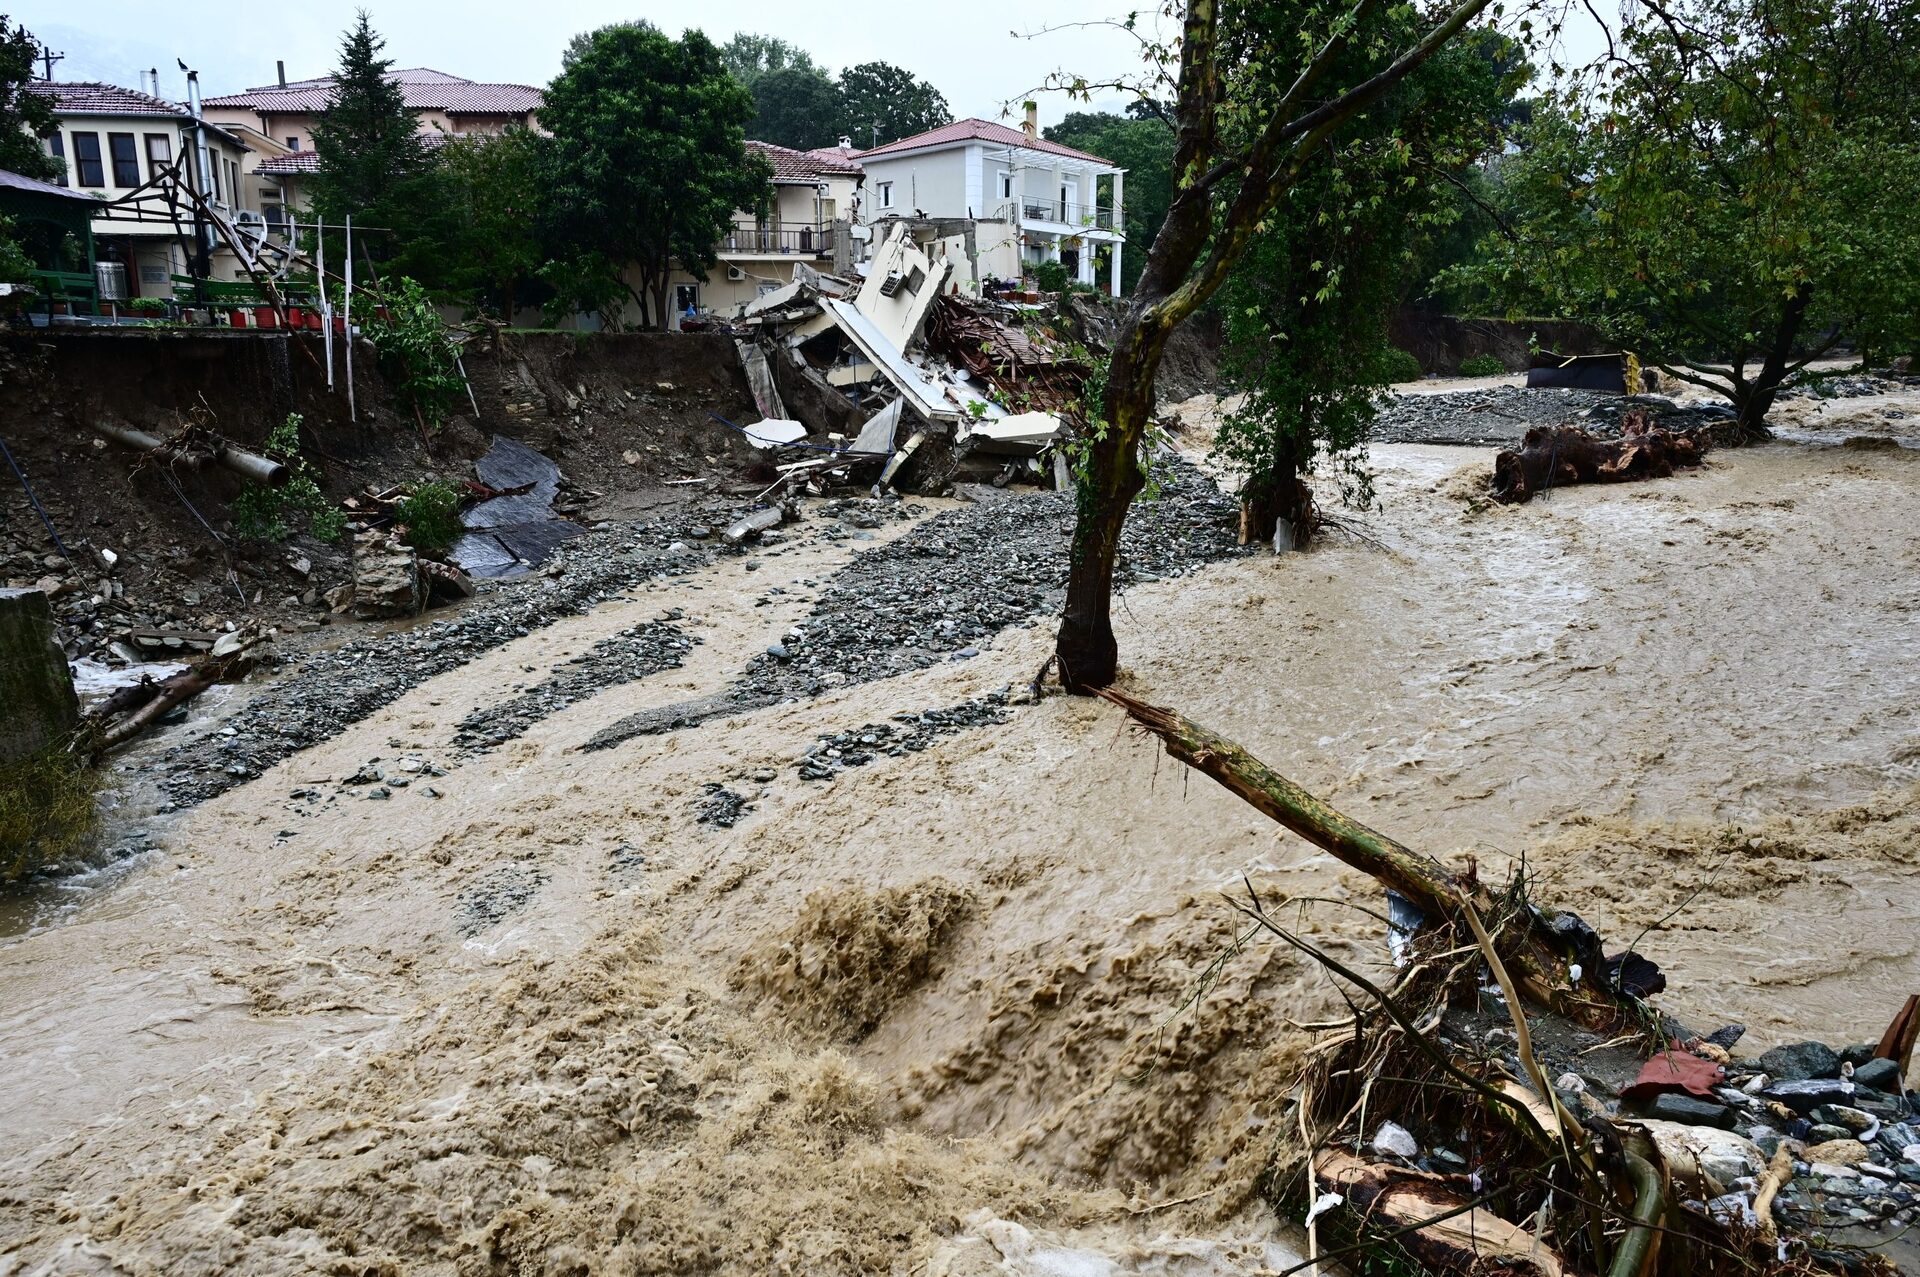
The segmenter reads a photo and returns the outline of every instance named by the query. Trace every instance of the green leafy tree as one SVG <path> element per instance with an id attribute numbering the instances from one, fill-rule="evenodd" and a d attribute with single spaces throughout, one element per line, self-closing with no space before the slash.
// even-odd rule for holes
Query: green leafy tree
<path id="1" fill-rule="evenodd" d="M 51 104 L 46 98 L 31 91 L 30 86 L 37 77 L 36 61 L 41 46 L 23 25 L 10 24 L 5 15 L 0 15 L 0 168 L 42 181 L 53 181 L 62 176 L 62 166 L 44 148 L 41 142 L 55 131 L 56 123 Z"/>
<path id="2" fill-rule="evenodd" d="M 25 282 L 35 266 L 31 256 L 18 237 L 17 229 L 12 218 L 0 215 L 0 282 L 19 283 Z"/>
<path id="3" fill-rule="evenodd" d="M 363 329 L 378 355 L 381 371 L 398 400 L 414 413 L 423 431 L 439 425 L 466 394 L 466 383 L 458 365 L 459 351 L 424 287 L 409 277 L 389 281 L 379 307 Z"/>
<path id="4" fill-rule="evenodd" d="M 290 477 L 278 488 L 247 480 L 231 505 L 235 531 L 241 538 L 283 541 L 302 529 L 320 543 L 338 542 L 346 526 L 346 515 L 326 498 L 319 485 L 317 471 L 303 454 L 298 440 L 303 417 L 298 414 L 290 414 L 270 432 L 262 451 L 285 462 Z"/>
<path id="5" fill-rule="evenodd" d="M 669 273 L 676 264 L 701 280 L 717 260 L 717 247 L 737 210 L 764 208 L 771 190 L 769 166 L 744 148 L 744 126 L 753 114 L 752 97 L 728 71 L 716 46 L 696 29 L 676 41 L 656 30 L 621 26 L 596 33 L 592 44 L 548 88 L 540 121 L 553 135 L 549 209 L 557 259 L 567 260 L 572 278 L 601 283 L 616 276 L 639 306 L 643 323 L 666 324 Z M 625 284 L 629 264 L 639 283 Z"/>
<path id="6" fill-rule="evenodd" d="M 322 113 L 313 132 L 319 167 L 314 183 L 314 206 L 327 223 L 341 222 L 349 213 L 370 226 L 401 227 L 409 225 L 428 197 L 427 184 L 431 168 L 412 113 L 406 106 L 402 87 L 387 77 L 393 60 L 380 56 L 385 41 L 372 30 L 368 13 L 362 9 L 343 38 L 334 100 Z M 387 256 L 398 250 L 396 241 L 383 239 L 366 245 L 372 256 Z"/>
<path id="7" fill-rule="evenodd" d="M 571 37 L 562 55 L 562 68 L 571 67 L 579 57 L 592 48 L 594 39 L 599 33 L 622 27 L 650 30 L 658 30 L 657 25 L 646 19 L 635 19 L 606 25 L 588 31 L 577 33 Z"/>
<path id="8" fill-rule="evenodd" d="M 840 135 L 841 95 L 835 83 L 819 71 L 809 68 L 787 67 L 760 75 L 750 85 L 756 112 L 748 130 L 754 139 L 800 149 L 833 146 Z"/>
<path id="9" fill-rule="evenodd" d="M 1688 0 L 1625 30 L 1617 42 L 1630 73 L 1570 78 L 1550 96 L 1499 171 L 1504 231 L 1483 240 L 1484 265 L 1471 273 L 1511 309 L 1579 318 L 1680 380 L 1718 391 L 1733 402 L 1743 435 L 1758 439 L 1780 388 L 1809 362 L 1851 336 L 1866 352 L 1911 349 L 1920 323 L 1920 201 L 1905 196 L 1920 186 L 1920 6 L 1910 0 Z"/>
<path id="10" fill-rule="evenodd" d="M 741 83 L 750 88 L 764 75 L 785 71 L 795 71 L 821 73 L 810 54 L 804 50 L 780 38 L 761 34 L 739 33 L 720 48 L 720 55 L 728 71 Z"/>
<path id="11" fill-rule="evenodd" d="M 855 146 L 866 147 L 881 145 L 952 122 L 952 114 L 943 96 L 931 85 L 902 68 L 883 62 L 869 62 L 846 68 L 837 79 L 842 99 L 840 132 L 852 138 Z"/>
<path id="12" fill-rule="evenodd" d="M 544 292 L 536 274 L 547 259 L 537 229 L 543 210 L 548 159 L 544 137 L 520 127 L 495 135 L 480 134 L 449 140 L 437 153 L 434 175 L 436 196 L 422 213 L 415 233 L 393 266 L 478 309 L 509 319 L 532 291 Z"/>
<path id="13" fill-rule="evenodd" d="M 1472 23 L 1493 0 L 1464 0 L 1421 27 L 1417 40 L 1402 46 L 1369 17 L 1379 10 L 1378 0 L 1304 6 L 1243 0 L 1186 0 L 1177 45 L 1148 44 L 1149 77 L 1137 96 L 1173 100 L 1175 194 L 1113 341 L 1105 376 L 1096 380 L 1094 416 L 1077 463 L 1077 508 L 1065 607 L 1055 649 L 1062 680 L 1077 692 L 1108 686 L 1118 671 L 1118 648 L 1111 622 L 1112 587 L 1121 531 L 1133 501 L 1147 484 L 1144 445 L 1155 406 L 1155 377 L 1171 333 L 1221 289 L 1262 225 L 1329 142 Z M 1085 94 L 1086 82 L 1071 78 L 1061 86 Z"/>
<path id="14" fill-rule="evenodd" d="M 1122 255 L 1122 292 L 1131 291 L 1144 268 L 1148 251 L 1164 220 L 1172 198 L 1175 133 L 1164 120 L 1150 114 L 1140 119 L 1105 113 L 1074 112 L 1043 132 L 1047 139 L 1097 155 L 1128 171 L 1122 189 L 1122 226 L 1129 249 Z M 1110 205 L 1111 186 L 1101 194 L 1101 203 Z"/>
<path id="15" fill-rule="evenodd" d="M 1388 345 L 1387 330 L 1422 236 L 1456 211 L 1444 174 L 1471 163 L 1500 140 L 1502 110 L 1528 76 L 1524 62 L 1503 56 L 1509 41 L 1482 29 L 1453 41 L 1313 157 L 1258 230 L 1217 298 L 1225 325 L 1224 369 L 1244 397 L 1216 435 L 1216 456 L 1243 476 L 1241 538 L 1303 549 L 1324 520 L 1308 480 L 1317 470 L 1331 470 L 1345 502 L 1363 510 L 1373 501 L 1365 444 L 1386 383 L 1420 373 L 1411 356 Z M 1403 44 L 1416 34 L 1411 17 L 1391 12 L 1374 18 L 1387 39 Z M 1357 75 L 1359 65 L 1333 69 Z"/>

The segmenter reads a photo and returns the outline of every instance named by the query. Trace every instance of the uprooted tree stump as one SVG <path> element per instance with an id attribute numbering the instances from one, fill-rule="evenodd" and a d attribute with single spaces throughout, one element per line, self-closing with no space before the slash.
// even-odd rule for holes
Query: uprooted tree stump
<path id="1" fill-rule="evenodd" d="M 1499 892 L 1336 811 L 1235 744 L 1175 713 L 1107 688 L 1099 693 L 1160 739 L 1168 751 L 1311 843 L 1380 882 L 1424 915 L 1408 940 L 1391 987 L 1383 988 L 1278 923 L 1252 886 L 1228 900 L 1261 931 L 1286 942 L 1378 1007 L 1375 1015 L 1349 993 L 1355 1014 L 1317 1044 L 1290 1103 L 1285 1104 L 1262 1187 L 1275 1208 L 1306 1218 L 1312 1259 L 1340 1258 L 1356 1271 L 1680 1277 L 1684 1274 L 1892 1272 L 1890 1264 L 1784 1243 L 1768 1215 L 1769 1191 L 1756 1195 L 1752 1219 L 1732 1220 L 1680 1204 L 1714 1192 L 1697 1167 L 1666 1155 L 1659 1131 L 1607 1111 L 1549 1081 L 1535 1046 L 1535 1024 L 1580 1036 L 1593 1050 L 1630 1048 L 1634 1065 L 1686 1033 L 1636 996 L 1658 985 L 1631 952 L 1607 961 L 1596 934 L 1571 914 L 1536 907 L 1519 879 Z M 1387 1119 L 1469 1140 L 1478 1170 L 1453 1173 L 1413 1166 L 1381 1144 L 1380 1124 Z M 1511 1049 L 1495 1050 L 1475 1019 L 1510 1024 Z"/>
<path id="2" fill-rule="evenodd" d="M 1609 440 L 1572 426 L 1534 427 L 1525 432 L 1520 448 L 1500 451 L 1496 456 L 1490 491 L 1495 500 L 1507 504 L 1523 503 L 1552 488 L 1595 483 L 1614 483 L 1668 477 L 1678 469 L 1700 466 L 1705 450 L 1702 440 L 1694 434 L 1677 432 L 1652 424 L 1644 411 L 1633 410 L 1623 414 L 1621 436 Z"/>

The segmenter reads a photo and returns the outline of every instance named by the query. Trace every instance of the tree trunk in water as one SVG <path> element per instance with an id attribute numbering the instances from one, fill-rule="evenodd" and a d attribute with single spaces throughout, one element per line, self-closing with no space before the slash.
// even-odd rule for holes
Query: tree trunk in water
<path id="1" fill-rule="evenodd" d="M 1239 538 L 1241 544 L 1272 544 L 1276 553 L 1307 548 L 1315 531 L 1316 517 L 1310 489 L 1295 466 L 1284 462 L 1277 470 L 1267 475 L 1249 479 L 1240 492 L 1241 516 Z M 1285 533 L 1277 543 L 1276 535 L 1284 527 Z"/>
<path id="2" fill-rule="evenodd" d="M 1078 513 L 1072 542 L 1067 596 L 1056 646 L 1061 682 L 1071 691 L 1083 693 L 1111 684 L 1117 672 L 1118 650 L 1111 623 L 1111 598 L 1120 538 L 1131 502 L 1144 487 L 1145 477 L 1135 442 L 1146 425 L 1146 410 L 1140 407 L 1138 420 L 1131 429 L 1112 418 L 1104 435 L 1093 442 L 1076 492 Z"/>
<path id="3" fill-rule="evenodd" d="M 1811 300 L 1811 286 L 1803 283 L 1786 303 L 1773 342 L 1754 381 L 1736 398 L 1735 405 L 1743 442 L 1755 442 L 1771 438 L 1771 432 L 1765 423 L 1787 374 L 1787 367 Z"/>

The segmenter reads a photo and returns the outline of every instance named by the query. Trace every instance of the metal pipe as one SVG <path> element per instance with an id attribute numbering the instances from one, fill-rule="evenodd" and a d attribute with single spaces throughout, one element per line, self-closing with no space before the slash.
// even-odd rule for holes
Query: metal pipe
<path id="1" fill-rule="evenodd" d="M 214 446 L 213 459 L 224 467 L 248 479 L 274 487 L 284 486 L 290 476 L 284 463 L 222 441 Z M 147 453 L 159 453 L 170 450 L 171 442 L 135 428 L 96 421 L 91 427 L 103 437 Z M 172 460 L 191 469 L 205 465 L 205 454 L 181 451 Z"/>

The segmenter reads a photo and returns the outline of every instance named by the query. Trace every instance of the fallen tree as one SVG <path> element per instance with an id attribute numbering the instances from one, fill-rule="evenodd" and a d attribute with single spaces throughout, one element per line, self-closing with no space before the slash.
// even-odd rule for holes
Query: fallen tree
<path id="1" fill-rule="evenodd" d="M 1347 989 L 1351 1018 L 1326 1026 L 1292 1097 L 1284 1100 L 1262 1187 L 1275 1208 L 1307 1220 L 1310 1258 L 1289 1274 L 1342 1255 L 1364 1258 L 1363 1271 L 1680 1277 L 1684 1274 L 1892 1273 L 1892 1262 L 1859 1249 L 1836 1249 L 1803 1202 L 1793 1236 L 1780 1227 L 1776 1202 L 1793 1169 L 1785 1138 L 1770 1167 L 1755 1158 L 1743 1179 L 1696 1153 L 1697 1128 L 1601 1104 L 1586 1090 L 1595 1055 L 1611 1052 L 1633 1083 L 1618 1094 L 1683 1087 L 1681 1064 L 1722 1078 L 1729 1052 L 1652 1010 L 1633 991 L 1658 985 L 1636 954 L 1602 959 L 1598 935 L 1575 917 L 1530 903 L 1521 877 L 1498 892 L 1479 881 L 1472 865 L 1458 873 L 1336 811 L 1235 744 L 1170 710 L 1106 688 L 1098 692 L 1162 741 L 1167 751 L 1314 845 L 1379 881 L 1396 897 L 1397 973 L 1385 988 L 1282 925 L 1251 884 L 1229 902 L 1253 924 L 1242 941 L 1266 932 L 1321 965 Z M 1804 1092 L 1766 1088 L 1755 1101 L 1806 1097 Z M 1853 1085 L 1836 1076 L 1826 1091 L 1851 1097 Z M 1722 1129 L 1714 1137 L 1747 1143 Z"/>
<path id="2" fill-rule="evenodd" d="M 138 736 L 165 715 L 219 683 L 242 675 L 253 665 L 255 648 L 266 638 L 265 634 L 240 635 L 202 662 L 156 683 L 149 678 L 111 694 L 87 714 L 83 723 L 82 750 L 96 762 L 112 750 Z"/>

